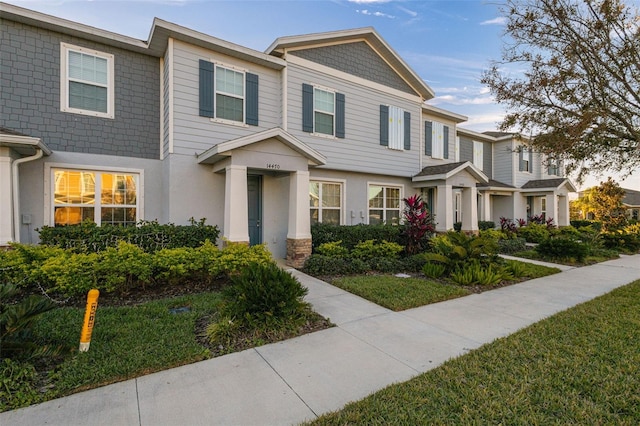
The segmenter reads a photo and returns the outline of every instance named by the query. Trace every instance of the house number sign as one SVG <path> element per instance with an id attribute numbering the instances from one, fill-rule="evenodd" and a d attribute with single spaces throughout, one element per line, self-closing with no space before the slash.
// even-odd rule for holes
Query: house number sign
<path id="1" fill-rule="evenodd" d="M 267 169 L 280 169 L 280 165 L 279 164 L 269 163 L 266 166 Z"/>

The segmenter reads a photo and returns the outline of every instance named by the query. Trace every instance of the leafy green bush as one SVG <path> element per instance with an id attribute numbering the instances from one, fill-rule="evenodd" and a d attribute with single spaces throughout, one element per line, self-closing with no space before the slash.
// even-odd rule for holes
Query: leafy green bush
<path id="1" fill-rule="evenodd" d="M 402 266 L 402 271 L 407 272 L 417 272 L 421 271 L 423 267 L 426 263 L 426 259 L 423 254 L 419 254 L 410 256 L 400 259 Z"/>
<path id="2" fill-rule="evenodd" d="M 546 225 L 539 224 L 531 222 L 525 226 L 518 228 L 517 233 L 518 236 L 525 239 L 527 242 L 534 243 L 539 243 L 550 237 L 550 234 L 546 226 Z"/>
<path id="3" fill-rule="evenodd" d="M 478 223 L 478 227 L 480 231 L 488 230 L 492 230 L 496 228 L 495 222 L 491 221 L 479 221 Z"/>
<path id="4" fill-rule="evenodd" d="M 589 248 L 587 244 L 575 240 L 571 238 L 563 237 L 558 237 L 554 238 L 550 238 L 540 243 L 535 249 L 538 254 L 547 259 L 569 260 L 574 259 L 579 262 L 583 262 L 589 253 Z"/>
<path id="5" fill-rule="evenodd" d="M 353 259 L 337 258 L 316 254 L 312 254 L 305 262 L 303 269 L 303 271 L 313 276 L 332 275 L 345 275 L 361 273 L 369 270 L 369 265 L 359 259 Z"/>
<path id="6" fill-rule="evenodd" d="M 459 267 L 450 274 L 450 279 L 455 283 L 461 285 L 471 285 L 492 286 L 498 284 L 504 279 L 514 278 L 499 267 L 495 265 L 483 265 L 477 261 L 472 261 Z"/>
<path id="7" fill-rule="evenodd" d="M 321 244 L 338 241 L 342 241 L 342 245 L 349 250 L 353 249 L 358 243 L 369 240 L 381 240 L 398 243 L 403 246 L 402 234 L 403 230 L 403 226 L 386 225 L 365 225 L 363 224 L 351 226 L 345 225 L 335 225 L 318 223 L 311 226 L 311 230 L 314 253 Z"/>
<path id="8" fill-rule="evenodd" d="M 640 249 L 640 233 L 627 232 L 626 228 L 620 230 L 603 233 L 601 235 L 603 246 L 607 249 L 615 250 L 626 253 L 633 254 L 637 253 Z"/>
<path id="9" fill-rule="evenodd" d="M 324 243 L 318 246 L 317 250 L 316 250 L 318 254 L 331 257 L 343 258 L 348 257 L 349 253 L 348 249 L 342 246 L 342 240 L 337 241 Z"/>
<path id="10" fill-rule="evenodd" d="M 481 230 L 478 234 L 482 237 L 486 237 L 494 239 L 496 241 L 500 241 L 498 240 L 509 238 L 505 232 L 501 230 L 492 228 L 490 229 Z"/>
<path id="11" fill-rule="evenodd" d="M 513 261 L 514 260 L 509 260 L 504 263 L 504 269 L 511 275 L 515 278 L 520 278 L 526 276 L 527 271 L 526 266 L 523 262 Z"/>
<path id="12" fill-rule="evenodd" d="M 231 277 L 231 285 L 225 287 L 222 293 L 223 301 L 221 312 L 222 316 L 254 326 L 269 325 L 285 320 L 290 321 L 304 317 L 304 311 L 309 305 L 302 300 L 308 291 L 297 279 L 274 264 L 265 265 L 255 264 L 250 264 L 238 274 Z"/>
<path id="13" fill-rule="evenodd" d="M 403 250 L 403 247 L 397 243 L 385 241 L 376 242 L 375 240 L 367 240 L 357 244 L 351 251 L 351 257 L 355 259 L 368 260 L 375 258 L 379 258 L 386 257 L 392 259 L 396 259 Z"/>
<path id="14" fill-rule="evenodd" d="M 591 226 L 594 230 L 599 231 L 602 229 L 602 224 L 600 221 L 584 220 L 570 220 L 570 225 L 578 229 L 584 227 Z"/>
<path id="15" fill-rule="evenodd" d="M 424 264 L 422 271 L 424 275 L 430 278 L 439 278 L 443 276 L 446 270 L 445 266 L 438 263 L 428 262 Z"/>
<path id="16" fill-rule="evenodd" d="M 388 273 L 393 272 L 399 272 L 403 270 L 404 266 L 403 262 L 399 259 L 388 257 L 374 257 L 367 260 L 366 262 L 369 266 L 371 270 Z"/>
<path id="17" fill-rule="evenodd" d="M 505 239 L 498 240 L 497 245 L 498 243 L 498 249 L 499 253 L 506 254 L 515 253 L 526 250 L 526 240 L 523 238 L 511 238 Z"/>
<path id="18" fill-rule="evenodd" d="M 41 244 L 73 249 L 78 252 L 84 253 L 101 251 L 109 247 L 116 247 L 121 240 L 135 245 L 147 252 L 154 252 L 164 248 L 190 247 L 195 248 L 201 245 L 206 239 L 216 245 L 221 230 L 215 225 L 205 225 L 205 218 L 198 221 L 190 218 L 191 225 L 182 226 L 171 224 L 162 225 L 155 221 L 140 221 L 137 226 L 123 226 L 109 225 L 97 226 L 93 221 L 86 221 L 80 224 L 60 227 L 43 226 L 39 231 Z"/>
<path id="19" fill-rule="evenodd" d="M 485 264 L 489 264 L 496 259 L 497 247 L 497 243 L 493 238 L 486 236 L 468 236 L 463 233 L 453 231 L 449 231 L 448 233 L 436 236 L 430 240 L 430 252 L 424 254 L 426 260 L 443 264 L 448 272 L 450 273 L 459 268 L 460 265 L 475 259 Z"/>

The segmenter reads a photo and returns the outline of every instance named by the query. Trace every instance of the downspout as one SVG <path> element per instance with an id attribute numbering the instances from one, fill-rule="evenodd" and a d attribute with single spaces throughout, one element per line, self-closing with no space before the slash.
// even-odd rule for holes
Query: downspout
<path id="1" fill-rule="evenodd" d="M 20 242 L 19 200 L 19 196 L 18 192 L 19 188 L 19 171 L 18 166 L 21 164 L 39 159 L 43 157 L 43 152 L 41 148 L 36 148 L 36 154 L 13 161 L 12 166 L 12 193 L 13 215 L 13 242 Z"/>

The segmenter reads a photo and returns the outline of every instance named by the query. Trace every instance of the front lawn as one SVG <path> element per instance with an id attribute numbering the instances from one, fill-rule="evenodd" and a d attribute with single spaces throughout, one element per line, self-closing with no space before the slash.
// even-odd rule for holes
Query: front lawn
<path id="1" fill-rule="evenodd" d="M 513 253 L 512 256 L 528 259 L 537 260 L 571 266 L 579 267 L 603 262 L 619 258 L 618 252 L 611 250 L 598 250 L 593 254 L 587 255 L 581 263 L 576 260 L 571 258 L 552 258 L 543 256 L 535 250 L 529 250 Z"/>
<path id="2" fill-rule="evenodd" d="M 497 340 L 405 383 L 393 385 L 362 400 L 348 405 L 341 411 L 320 417 L 313 425 L 378 424 L 608 424 L 640 425 L 640 280 L 608 294 L 539 322 L 511 336 Z"/>
<path id="3" fill-rule="evenodd" d="M 442 301 L 467 295 L 471 293 L 468 289 L 419 278 L 401 278 L 389 275 L 366 275 L 340 278 L 333 280 L 331 284 L 364 298 L 379 305 L 395 311 L 400 311 Z"/>

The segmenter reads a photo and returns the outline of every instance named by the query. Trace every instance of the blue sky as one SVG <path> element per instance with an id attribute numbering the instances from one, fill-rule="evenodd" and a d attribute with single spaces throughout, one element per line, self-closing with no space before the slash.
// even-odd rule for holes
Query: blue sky
<path id="1" fill-rule="evenodd" d="M 263 52 L 277 37 L 372 26 L 436 93 L 436 98 L 428 103 L 470 117 L 460 126 L 477 131 L 495 130 L 504 112 L 503 108 L 494 102 L 487 88 L 482 86 L 479 81 L 482 71 L 488 67 L 491 60 L 500 58 L 504 20 L 498 10 L 499 0 L 452 0 L 446 1 L 424 0 L 256 0 L 252 1 L 172 0 L 105 1 L 67 0 L 8 0 L 12 4 L 143 40 L 147 40 L 154 16 L 177 24 Z M 622 182 L 625 187 L 640 189 L 640 176 Z M 583 186 L 593 185 L 606 178 L 591 178 Z"/>

